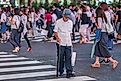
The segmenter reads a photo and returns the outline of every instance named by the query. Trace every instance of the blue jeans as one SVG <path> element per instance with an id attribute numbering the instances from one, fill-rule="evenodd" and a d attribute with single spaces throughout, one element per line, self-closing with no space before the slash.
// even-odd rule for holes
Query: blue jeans
<path id="1" fill-rule="evenodd" d="M 72 54 L 71 46 L 60 46 L 59 49 L 59 59 L 58 57 L 59 61 L 59 72 L 62 73 L 64 72 L 64 65 L 66 69 L 66 71 L 67 74 L 72 74 L 73 69 L 71 64 L 71 60 Z"/>
<path id="2" fill-rule="evenodd" d="M 12 32 L 10 37 L 9 41 L 15 49 L 15 47 L 21 47 L 20 43 L 21 41 L 20 42 L 21 34 L 22 33 L 18 33 L 17 29 L 12 29 L 11 32 Z"/>

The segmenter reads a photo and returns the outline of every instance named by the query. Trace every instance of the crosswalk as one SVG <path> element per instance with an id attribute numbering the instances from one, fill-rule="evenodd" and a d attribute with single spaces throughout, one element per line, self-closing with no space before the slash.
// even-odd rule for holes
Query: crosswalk
<path id="1" fill-rule="evenodd" d="M 31 38 L 30 36 L 29 39 L 33 42 L 42 42 L 43 41 L 53 42 L 53 41 L 50 41 L 50 40 L 46 39 L 46 36 L 39 34 L 37 36 L 35 36 L 35 38 Z M 75 33 L 75 41 L 73 42 L 78 43 L 80 41 L 80 34 L 78 32 Z M 91 37 L 90 42 L 93 43 L 93 41 L 95 37 L 95 34 L 92 34 L 90 36 Z M 21 40 L 24 41 L 24 39 Z M 55 42 L 55 41 L 54 42 Z"/>
<path id="2" fill-rule="evenodd" d="M 26 79 L 33 78 L 35 78 L 31 81 L 64 81 L 62 80 L 69 81 L 83 81 L 87 80 L 87 81 L 89 80 L 94 81 L 97 79 L 86 76 L 78 76 L 68 80 L 69 79 L 61 78 L 56 78 L 55 80 L 56 71 L 56 67 L 52 65 L 42 63 L 45 61 L 39 61 L 28 59 L 30 58 L 23 57 L 16 55 L 10 54 L 6 52 L 0 52 L 0 81 L 24 81 L 22 80 L 26 81 Z M 41 79 L 41 77 L 45 77 L 44 79 Z M 45 78 L 47 77 L 51 77 L 49 78 Z M 39 76 L 39 80 L 38 78 Z"/>
<path id="3" fill-rule="evenodd" d="M 44 36 L 39 35 L 37 36 L 33 39 L 30 38 L 32 42 L 40 42 L 44 41 L 51 42 L 56 42 L 56 40 L 51 41 L 51 40 L 46 39 L 46 37 Z M 74 43 L 79 43 L 80 41 L 80 35 L 77 31 L 75 34 L 75 41 L 72 42 Z M 90 41 L 86 43 L 89 44 L 93 44 L 94 42 L 95 36 L 94 32 L 93 34 L 90 34 Z M 114 44 L 117 44 L 121 43 L 121 40 L 118 40 L 117 43 L 115 41 Z"/>

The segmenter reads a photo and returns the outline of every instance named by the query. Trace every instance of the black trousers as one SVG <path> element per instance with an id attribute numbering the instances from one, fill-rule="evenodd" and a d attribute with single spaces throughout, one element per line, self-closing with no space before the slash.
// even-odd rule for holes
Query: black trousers
<path id="1" fill-rule="evenodd" d="M 72 52 L 71 47 L 72 46 L 59 46 L 59 72 L 62 73 L 64 72 L 64 65 L 66 69 L 66 73 L 68 74 L 72 74 L 73 70 L 71 63 Z"/>
<path id="2" fill-rule="evenodd" d="M 27 43 L 29 48 L 31 48 L 31 45 L 29 40 L 27 36 L 27 33 L 25 33 L 24 38 L 25 39 Z"/>

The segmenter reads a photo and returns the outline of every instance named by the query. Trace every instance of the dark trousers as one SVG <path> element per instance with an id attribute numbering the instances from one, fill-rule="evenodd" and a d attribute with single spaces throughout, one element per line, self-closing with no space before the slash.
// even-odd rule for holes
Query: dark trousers
<path id="1" fill-rule="evenodd" d="M 17 29 L 12 29 L 11 32 L 12 32 L 10 37 L 9 41 L 15 49 L 16 46 L 17 47 L 21 47 L 20 43 L 21 33 L 18 33 Z"/>
<path id="2" fill-rule="evenodd" d="M 27 43 L 29 48 L 31 48 L 31 45 L 29 40 L 27 36 L 27 33 L 25 33 L 24 38 L 25 39 Z"/>
<path id="3" fill-rule="evenodd" d="M 66 69 L 66 73 L 68 74 L 72 74 L 73 69 L 71 63 L 71 59 L 72 55 L 71 46 L 59 46 L 59 72 L 62 73 L 64 72 L 64 65 Z"/>

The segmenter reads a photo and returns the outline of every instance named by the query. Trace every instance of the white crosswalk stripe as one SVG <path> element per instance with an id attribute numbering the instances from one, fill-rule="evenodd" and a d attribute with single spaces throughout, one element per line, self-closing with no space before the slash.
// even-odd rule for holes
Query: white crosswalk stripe
<path id="1" fill-rule="evenodd" d="M 32 61 L 23 61 L 25 62 L 21 61 L 23 62 L 19 61 L 21 62 L 10 62 L 0 63 L 0 66 L 10 66 L 17 65 L 21 65 L 34 64 L 42 63 L 44 62 Z"/>
<path id="2" fill-rule="evenodd" d="M 12 68 L 14 67 L 10 68 L 4 68 L 0 70 L 0 72 L 7 72 L 14 71 L 18 71 L 31 70 L 42 69 L 55 68 L 54 66 L 50 65 L 42 65 L 38 66 L 32 66 L 22 67 L 18 67 Z"/>
<path id="3" fill-rule="evenodd" d="M 57 42 L 54 40 L 51 41 L 45 38 L 47 37 L 39 35 L 38 35 L 37 37 L 36 35 L 34 39 L 32 39 L 30 38 L 32 42 L 40 42 L 44 41 L 51 42 Z M 72 42 L 75 43 L 79 43 L 80 41 L 80 33 L 79 32 L 75 32 L 75 41 Z M 95 36 L 94 32 L 93 34 L 90 34 L 90 41 L 86 43 L 89 44 L 93 44 L 94 42 Z M 121 43 L 121 40 L 117 41 L 117 43 L 114 42 L 114 44 L 118 44 Z"/>
<path id="4" fill-rule="evenodd" d="M 9 81 L 9 79 L 21 79 L 25 78 L 38 77 L 46 76 L 55 75 L 56 72 L 54 71 L 48 71 L 46 72 L 39 72 L 25 73 L 15 74 L 11 74 L 7 75 L 9 74 L 5 75 L 0 75 L 0 80 L 4 81 L 5 80 Z"/>
<path id="5" fill-rule="evenodd" d="M 2 57 L 14 57 L 18 55 L 0 55 L 0 59 Z"/>
<path id="6" fill-rule="evenodd" d="M 0 58 L 0 61 L 7 61 L 16 60 L 14 61 L 21 60 L 25 60 L 29 58 L 21 57 L 15 57 L 17 58 L 13 57 L 11 58 Z"/>
<path id="7" fill-rule="evenodd" d="M 80 76 L 78 77 L 74 77 L 70 79 L 62 78 L 58 79 L 54 79 L 44 80 L 36 80 L 39 81 L 97 81 L 95 80 L 97 79 L 86 76 Z"/>
<path id="8" fill-rule="evenodd" d="M 59 79 L 53 79 L 56 77 L 52 77 L 56 75 L 56 67 L 52 65 L 46 64 L 44 64 L 44 61 L 37 61 L 29 59 L 30 58 L 21 57 L 17 55 L 8 54 L 7 52 L 0 52 L 0 81 L 7 81 L 11 80 L 9 81 L 16 80 L 23 81 L 24 78 L 25 80 L 30 78 L 34 78 L 34 81 L 64 81 L 62 80 L 68 81 L 67 79 L 63 78 Z M 68 80 L 70 81 L 78 81 L 93 80 L 95 81 L 96 79 L 86 76 L 79 76 L 81 77 L 76 77 L 72 79 Z M 42 77 L 45 77 L 45 78 L 41 80 L 40 78 Z M 49 78 L 50 79 L 46 78 L 47 77 L 51 77 L 51 79 Z M 39 80 L 36 78 L 40 77 Z"/>
<path id="9" fill-rule="evenodd" d="M 37 61 L 29 59 L 30 58 L 21 57 L 17 55 L 9 54 L 6 52 L 0 52 L 0 81 L 8 81 L 14 79 L 18 80 L 19 79 L 24 79 L 28 78 L 41 77 L 46 76 L 44 77 L 50 76 L 54 76 L 56 73 L 56 67 L 52 65 L 43 64 L 44 61 Z"/>

